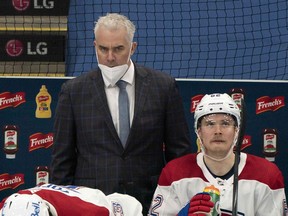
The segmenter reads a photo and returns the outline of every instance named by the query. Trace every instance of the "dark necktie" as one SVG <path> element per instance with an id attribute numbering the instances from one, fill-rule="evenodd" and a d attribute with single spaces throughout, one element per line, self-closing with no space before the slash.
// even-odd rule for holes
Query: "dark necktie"
<path id="1" fill-rule="evenodd" d="M 121 80 L 120 79 L 117 83 L 117 86 L 120 88 L 118 101 L 119 111 L 119 136 L 122 143 L 123 147 L 125 147 L 127 138 L 130 130 L 130 126 L 129 109 L 129 102 L 128 95 L 126 90 L 126 86 L 127 84 L 125 81 Z"/>

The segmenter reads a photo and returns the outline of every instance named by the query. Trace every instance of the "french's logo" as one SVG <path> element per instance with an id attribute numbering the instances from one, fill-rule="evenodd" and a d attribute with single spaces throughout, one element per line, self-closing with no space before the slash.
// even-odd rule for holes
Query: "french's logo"
<path id="1" fill-rule="evenodd" d="M 29 152 L 33 151 L 40 148 L 48 148 L 53 145 L 53 133 L 44 134 L 42 133 L 36 133 L 31 135 L 30 134 L 29 141 Z"/>
<path id="2" fill-rule="evenodd" d="M 192 97 L 191 98 L 190 113 L 196 112 L 195 111 L 197 106 L 201 100 L 204 96 L 205 95 L 197 95 Z"/>
<path id="3" fill-rule="evenodd" d="M 14 93 L 7 92 L 5 92 L 0 94 L 0 110 L 9 107 L 14 107 L 14 108 L 25 102 L 26 102 L 25 95 L 25 93 L 23 92 L 19 92 L 12 94 Z"/>
<path id="4" fill-rule="evenodd" d="M 5 174 L 0 174 L 0 191 L 9 188 L 14 189 L 23 184 L 24 184 L 24 175 L 23 173 L 15 174 L 11 175 L 7 173 L 3 173 Z"/>
<path id="5" fill-rule="evenodd" d="M 269 111 L 275 111 L 279 109 L 284 106 L 285 106 L 284 97 L 284 96 L 271 97 L 267 96 L 262 96 L 256 100 L 256 114 L 258 114 Z"/>

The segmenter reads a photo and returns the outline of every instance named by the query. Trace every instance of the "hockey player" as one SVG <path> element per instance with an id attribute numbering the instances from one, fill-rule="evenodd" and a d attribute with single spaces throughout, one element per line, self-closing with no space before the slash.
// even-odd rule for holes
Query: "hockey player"
<path id="1" fill-rule="evenodd" d="M 127 195 L 116 193 L 106 196 L 102 191 L 85 187 L 69 186 L 60 186 L 52 184 L 45 184 L 40 186 L 20 191 L 9 196 L 0 203 L 0 215 L 7 216 L 75 216 L 142 216 L 142 205 L 134 197 Z"/>
<path id="2" fill-rule="evenodd" d="M 211 215 L 213 210 L 218 213 L 212 215 L 232 215 L 233 180 L 234 168 L 234 157 L 233 148 L 237 140 L 240 121 L 240 111 L 238 107 L 230 96 L 226 94 L 212 94 L 203 96 L 195 111 L 194 120 L 195 132 L 201 144 L 201 152 L 187 155 L 169 162 L 163 170 L 160 176 L 157 188 L 155 192 L 149 212 L 149 215 L 166 216 L 182 216 Z M 282 173 L 276 165 L 263 158 L 244 153 L 240 154 L 238 185 L 238 200 L 237 215 L 254 216 L 281 216 L 285 214 L 287 209 L 284 188 L 284 181 Z M 214 188 L 217 194 L 213 196 L 220 200 L 214 203 L 209 193 L 202 193 L 206 187 Z"/>

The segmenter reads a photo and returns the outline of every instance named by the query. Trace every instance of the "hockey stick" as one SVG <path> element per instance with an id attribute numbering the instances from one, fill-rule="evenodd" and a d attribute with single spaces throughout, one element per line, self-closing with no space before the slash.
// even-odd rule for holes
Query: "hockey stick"
<path id="1" fill-rule="evenodd" d="M 233 195 L 232 200 L 233 198 L 232 207 L 232 216 L 237 216 L 237 212 L 238 194 L 238 171 L 240 156 L 241 147 L 244 137 L 245 133 L 246 121 L 246 107 L 245 103 L 243 99 L 241 99 L 241 111 L 240 116 L 241 116 L 239 132 L 237 141 L 235 147 L 235 153 L 234 172 L 233 191 Z"/>

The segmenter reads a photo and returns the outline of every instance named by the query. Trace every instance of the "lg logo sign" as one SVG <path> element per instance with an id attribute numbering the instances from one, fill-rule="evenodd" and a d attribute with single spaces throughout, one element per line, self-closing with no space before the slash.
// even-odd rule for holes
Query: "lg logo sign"
<path id="1" fill-rule="evenodd" d="M 1 16 L 16 16 L 20 15 L 29 16 L 65 16 L 63 19 L 67 16 L 68 16 L 69 7 L 70 3 L 71 0 L 0 0 L 0 12 Z"/>
<path id="2" fill-rule="evenodd" d="M 66 37 L 57 35 L 20 35 L 16 36 L 12 34 L 8 35 L 0 36 L 0 55 L 2 61 L 59 61 L 61 62 L 65 60 L 65 43 Z"/>
<path id="3" fill-rule="evenodd" d="M 20 40 L 9 40 L 7 43 L 5 48 L 8 55 L 12 57 L 15 57 L 20 56 L 23 52 L 25 48 Z M 32 42 L 27 42 L 27 50 L 26 54 L 29 55 L 47 55 L 48 53 L 47 43 L 45 42 L 39 42 L 34 46 L 32 46 Z"/>
<path id="4" fill-rule="evenodd" d="M 36 9 L 53 9 L 54 7 L 54 1 L 50 0 L 33 0 L 33 8 Z M 17 10 L 20 11 L 24 11 L 29 8 L 30 5 L 32 0 L 12 0 L 13 7 Z"/>

